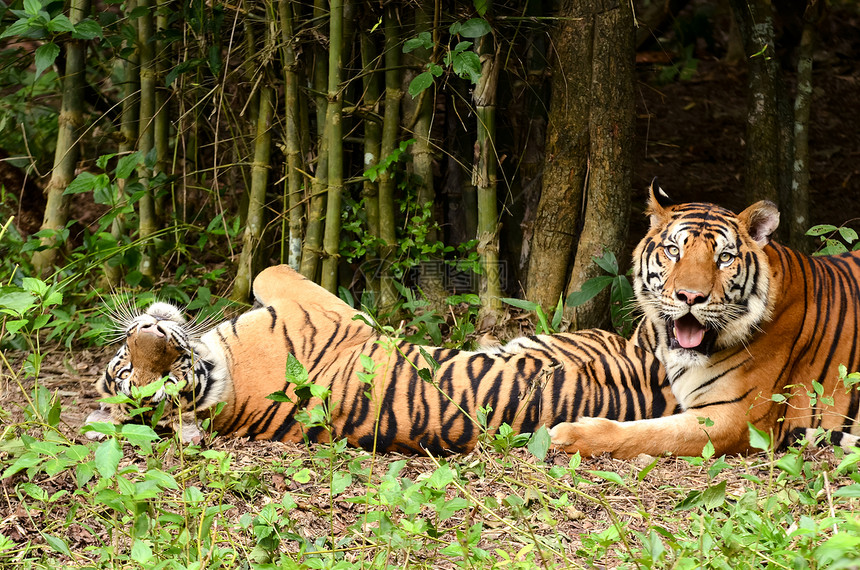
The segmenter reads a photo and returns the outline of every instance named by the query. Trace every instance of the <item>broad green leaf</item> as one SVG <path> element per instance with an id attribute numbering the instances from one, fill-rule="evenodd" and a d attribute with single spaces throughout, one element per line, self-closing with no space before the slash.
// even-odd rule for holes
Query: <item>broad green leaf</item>
<path id="1" fill-rule="evenodd" d="M 613 283 L 614 277 L 610 276 L 599 276 L 588 280 L 582 285 L 582 289 L 573 293 L 566 298 L 566 305 L 575 307 L 583 304 L 589 301 L 602 291 Z"/>
<path id="2" fill-rule="evenodd" d="M 831 233 L 837 231 L 838 227 L 831 225 L 817 225 L 807 230 L 806 235 L 813 236 L 820 236 Z"/>
<path id="3" fill-rule="evenodd" d="M 153 557 L 153 553 L 148 540 L 135 540 L 131 550 L 131 558 L 142 565 L 146 565 Z"/>
<path id="4" fill-rule="evenodd" d="M 352 482 L 352 477 L 350 473 L 346 472 L 335 472 L 332 477 L 331 488 L 332 495 L 338 495 L 344 492 L 346 489 Z"/>
<path id="5" fill-rule="evenodd" d="M 94 462 L 97 469 L 102 477 L 109 478 L 115 474 L 119 463 L 122 457 L 122 450 L 117 440 L 110 438 L 100 444 L 95 453 Z"/>
<path id="6" fill-rule="evenodd" d="M 35 49 L 35 58 L 36 72 L 35 76 L 38 77 L 44 70 L 53 65 L 60 52 L 60 48 L 52 42 L 48 42 Z"/>
<path id="7" fill-rule="evenodd" d="M 0 296 L 0 308 L 7 309 L 18 315 L 23 316 L 36 306 L 37 302 L 36 298 L 31 293 L 25 292 L 11 292 Z"/>
<path id="8" fill-rule="evenodd" d="M 115 175 L 117 179 L 127 179 L 134 173 L 138 165 L 142 163 L 142 155 L 140 151 L 119 157 L 115 171 Z"/>
<path id="9" fill-rule="evenodd" d="M 726 481 L 722 481 L 719 484 L 708 487 L 702 494 L 702 500 L 706 509 L 711 510 L 720 506 L 725 502 L 725 497 Z"/>
<path id="10" fill-rule="evenodd" d="M 42 3 L 38 0 L 24 0 L 23 4 L 24 10 L 27 14 L 34 15 L 38 15 L 38 14 L 42 8 Z"/>
<path id="11" fill-rule="evenodd" d="M 51 32 L 58 33 L 66 33 L 74 31 L 74 27 L 68 17 L 63 14 L 60 14 L 55 17 L 47 24 L 46 29 Z"/>
<path id="12" fill-rule="evenodd" d="M 452 33 L 456 33 L 464 37 L 473 38 L 478 38 L 490 33 L 492 29 L 489 23 L 484 18 L 473 18 L 471 19 L 459 24 L 456 28 L 456 32 L 453 31 L 454 27 L 452 25 Z"/>
<path id="13" fill-rule="evenodd" d="M 41 533 L 47 544 L 54 550 L 71 558 L 72 558 L 72 555 L 68 545 L 63 538 L 58 537 L 47 533 Z"/>
<path id="14" fill-rule="evenodd" d="M 95 21 L 89 18 L 86 18 L 74 26 L 74 31 L 71 36 L 76 39 L 88 40 L 92 40 L 98 37 L 102 37 L 103 35 L 102 27 Z"/>
<path id="15" fill-rule="evenodd" d="M 409 85 L 408 90 L 413 99 L 417 98 L 418 95 L 433 84 L 434 80 L 431 72 L 425 71 L 414 78 Z"/>
<path id="16" fill-rule="evenodd" d="M 540 426 L 531 437 L 528 444 L 528 450 L 538 459 L 542 461 L 545 459 L 548 452 L 551 440 L 546 426 Z"/>
<path id="17" fill-rule="evenodd" d="M 621 486 L 626 486 L 625 482 L 619 474 L 615 472 L 605 471 L 588 471 L 588 473 L 603 479 L 610 482 L 617 484 Z"/>
<path id="18" fill-rule="evenodd" d="M 613 276 L 618 274 L 619 270 L 618 264 L 615 254 L 609 251 L 605 251 L 602 257 L 593 256 L 592 259 L 597 265 Z"/>
<path id="19" fill-rule="evenodd" d="M 750 439 L 750 445 L 756 449 L 765 450 L 769 449 L 771 441 L 769 435 L 765 432 L 748 423 Z"/>
<path id="20" fill-rule="evenodd" d="M 266 396 L 266 398 L 273 401 L 278 402 L 292 403 L 294 401 L 283 391 L 279 391 L 273 393 Z"/>

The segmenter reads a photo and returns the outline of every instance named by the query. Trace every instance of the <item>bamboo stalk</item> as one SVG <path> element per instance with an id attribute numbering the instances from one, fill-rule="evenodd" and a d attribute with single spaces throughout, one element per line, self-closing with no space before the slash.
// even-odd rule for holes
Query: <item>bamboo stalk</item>
<path id="1" fill-rule="evenodd" d="M 154 22 L 152 0 L 139 0 L 139 7 L 143 9 L 138 24 L 138 48 L 140 64 L 140 118 L 138 148 L 144 157 L 148 158 L 155 145 L 154 117 L 156 112 L 156 73 L 153 50 Z M 140 272 L 151 280 L 155 278 L 157 260 L 154 245 L 149 238 L 155 234 L 158 228 L 153 191 L 150 185 L 153 173 L 145 164 L 138 169 L 138 177 L 146 190 L 138 203 L 139 213 L 139 234 L 143 247 L 142 256 L 139 267 Z"/>
<path id="2" fill-rule="evenodd" d="M 315 62 L 313 80 L 315 95 L 318 141 L 316 170 L 312 185 L 305 239 L 303 246 L 300 272 L 307 278 L 315 281 L 322 252 L 323 234 L 323 216 L 326 209 L 326 189 L 328 185 L 328 131 L 325 127 L 327 103 L 326 97 L 321 94 L 327 92 L 328 74 L 327 65 L 328 61 L 323 46 L 318 46 L 314 51 Z M 328 12 L 325 0 L 315 0 L 313 15 L 314 21 L 322 21 Z"/>
<path id="3" fill-rule="evenodd" d="M 159 39 L 155 43 L 155 69 L 157 86 L 155 90 L 155 111 L 153 123 L 154 133 L 154 144 L 156 151 L 156 160 L 154 174 L 169 173 L 170 139 L 170 116 L 167 110 L 168 93 L 164 86 L 164 81 L 168 68 L 168 60 L 165 52 L 166 44 L 163 40 Z M 156 14 L 156 30 L 158 39 L 168 28 L 168 12 L 167 7 L 169 0 L 156 0 L 157 7 Z M 167 194 L 159 192 L 155 197 L 155 205 L 156 217 L 161 220 L 165 219 L 165 206 Z M 172 204 L 176 204 L 172 186 L 170 195 Z M 175 233 L 177 243 L 181 236 Z"/>
<path id="4" fill-rule="evenodd" d="M 333 293 L 337 293 L 337 279 L 338 273 L 343 181 L 342 101 L 341 80 L 341 73 L 343 57 L 344 0 L 330 0 L 329 66 L 327 98 L 326 128 L 328 132 L 329 149 L 327 203 L 324 242 L 324 254 L 321 284 L 324 288 Z"/>
<path id="5" fill-rule="evenodd" d="M 295 18 L 292 0 L 279 0 L 279 9 L 283 47 L 282 52 L 285 82 L 285 96 L 284 113 L 285 117 L 286 177 L 285 187 L 287 196 L 284 201 L 288 208 L 289 230 L 284 232 L 287 242 L 287 263 L 296 270 L 300 268 L 303 218 L 301 155 L 301 141 L 299 131 L 300 114 L 299 103 L 299 78 L 297 70 L 298 65 L 294 46 L 295 38 Z"/>
<path id="6" fill-rule="evenodd" d="M 478 212 L 478 243 L 477 250 L 481 257 L 484 274 L 481 288 L 482 316 L 489 317 L 501 311 L 501 267 L 499 259 L 499 223 L 497 199 L 497 158 L 495 150 L 495 123 L 497 83 L 500 65 L 500 52 L 497 47 L 494 55 L 491 50 L 492 36 L 488 35 L 480 39 L 477 50 L 482 54 L 482 65 L 481 76 L 473 92 L 473 99 L 476 107 L 477 125 L 476 162 L 473 171 L 473 184 L 477 189 Z"/>
<path id="7" fill-rule="evenodd" d="M 122 61 L 124 79 L 120 130 L 121 138 L 117 148 L 120 155 L 133 151 L 138 137 L 139 93 L 140 83 L 137 52 L 133 52 L 128 58 Z M 121 278 L 121 269 L 119 265 L 111 265 L 108 260 L 103 266 L 107 287 L 112 288 L 118 286 Z M 126 229 L 125 214 L 117 214 L 111 224 L 111 235 L 118 243 Z M 118 195 L 115 208 L 120 210 L 124 208 L 127 202 L 126 191 L 126 178 L 117 180 Z M 129 0 L 126 7 L 126 12 L 131 13 L 136 6 L 136 0 Z M 137 20 L 130 20 L 129 24 L 136 31 Z"/>
<path id="8" fill-rule="evenodd" d="M 362 33 L 360 37 L 360 44 L 362 61 L 364 94 L 363 99 L 364 107 L 368 110 L 374 110 L 378 108 L 381 95 L 380 75 L 376 69 L 378 59 L 377 46 L 369 33 Z M 367 219 L 368 233 L 372 236 L 379 236 L 379 204 L 378 185 L 376 180 L 365 177 L 363 181 L 362 195 Z M 379 161 L 381 149 L 382 125 L 375 120 L 364 120 L 364 166 L 366 170 L 377 165 Z M 373 298 L 377 300 L 379 293 L 379 282 L 372 262 L 365 273 L 366 289 L 371 292 Z M 368 248 L 366 261 L 375 260 L 378 253 L 375 246 L 371 244 Z"/>
<path id="9" fill-rule="evenodd" d="M 381 157 L 387 157 L 395 150 L 399 133 L 400 103 L 401 96 L 399 67 L 400 40 L 398 23 L 394 6 L 390 5 L 386 9 L 384 20 L 385 48 L 385 105 L 382 132 Z M 380 265 L 378 273 L 380 277 L 380 295 L 378 306 L 381 312 L 387 312 L 395 305 L 397 295 L 390 269 L 396 244 L 395 229 L 395 208 L 394 199 L 395 181 L 390 172 L 384 171 L 379 174 L 379 237 L 382 243 L 380 247 Z"/>
<path id="10" fill-rule="evenodd" d="M 75 176 L 75 169 L 80 153 L 78 140 L 80 127 L 84 124 L 83 112 L 87 45 L 84 40 L 68 39 L 66 46 L 66 73 L 62 85 L 62 100 L 58 123 L 58 133 L 52 175 L 46 190 L 47 202 L 41 230 L 53 230 L 60 232 L 64 229 L 67 221 L 69 200 L 64 191 Z M 57 235 L 42 237 L 39 244 L 46 249 L 34 252 L 32 262 L 37 275 L 45 275 L 52 269 L 57 259 Z M 90 13 L 90 0 L 72 0 L 69 12 L 69 19 L 74 26 Z"/>
<path id="11" fill-rule="evenodd" d="M 235 301 L 246 301 L 250 295 L 251 285 L 254 274 L 254 259 L 261 243 L 265 221 L 265 205 L 271 154 L 271 121 L 273 113 L 273 89 L 267 85 L 261 85 L 259 91 L 256 129 L 254 162 L 251 171 L 251 187 L 249 193 L 248 211 L 234 286 L 230 296 Z"/>

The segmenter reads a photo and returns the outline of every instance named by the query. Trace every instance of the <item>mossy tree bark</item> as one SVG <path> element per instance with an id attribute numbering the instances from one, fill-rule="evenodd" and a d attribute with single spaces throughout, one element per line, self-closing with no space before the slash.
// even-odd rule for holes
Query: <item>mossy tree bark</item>
<path id="1" fill-rule="evenodd" d="M 87 45 L 85 41 L 71 38 L 66 42 L 66 73 L 62 80 L 62 99 L 60 113 L 58 119 L 58 133 L 51 178 L 46 188 L 47 202 L 41 230 L 50 230 L 57 233 L 41 238 L 41 245 L 44 249 L 35 252 L 31 258 L 37 275 L 45 275 L 50 272 L 57 261 L 58 253 L 58 234 L 64 231 L 68 218 L 69 199 L 64 193 L 69 184 L 73 180 L 80 151 L 78 139 L 84 120 L 84 98 Z M 90 14 L 90 0 L 72 0 L 69 13 L 69 19 L 74 26 Z"/>
<path id="2" fill-rule="evenodd" d="M 527 299 L 546 307 L 555 306 L 565 289 L 574 246 L 574 240 L 579 222 L 588 167 L 590 92 L 592 81 L 591 65 L 594 29 L 593 18 L 580 17 L 579 0 L 566 0 L 559 9 L 560 21 L 553 35 L 551 94 L 545 149 L 545 160 L 541 194 L 534 220 L 526 288 Z"/>
<path id="3" fill-rule="evenodd" d="M 364 122 L 364 170 L 374 167 L 379 163 L 382 139 L 382 123 L 378 120 L 380 99 L 382 95 L 382 84 L 381 75 L 377 69 L 379 58 L 377 47 L 370 33 L 362 32 L 360 36 L 360 44 L 363 73 L 363 106 L 367 117 Z M 365 175 L 362 187 L 362 196 L 367 219 L 368 232 L 370 236 L 379 236 L 379 203 L 378 180 Z M 379 291 L 379 279 L 374 270 L 364 272 L 366 289 L 371 292 L 374 299 L 378 299 Z M 368 248 L 366 259 L 372 260 L 379 256 L 376 247 L 371 244 Z"/>
<path id="4" fill-rule="evenodd" d="M 591 106 L 589 116 L 589 165 L 583 225 L 566 294 L 580 290 L 584 282 L 605 272 L 592 260 L 608 250 L 620 257 L 624 250 L 629 222 L 633 172 L 634 94 L 635 37 L 633 15 L 630 4 L 621 2 L 614 8 L 596 13 L 594 17 L 594 37 L 592 61 Z M 567 309 L 567 316 L 575 329 L 603 327 L 609 324 L 609 289 L 602 293 L 582 306 Z"/>
<path id="5" fill-rule="evenodd" d="M 560 23 L 555 36 L 555 58 L 542 194 L 535 221 L 527 289 L 527 297 L 545 307 L 555 306 L 561 295 L 580 289 L 584 281 L 601 273 L 591 258 L 608 250 L 618 254 L 623 248 L 628 224 L 632 181 L 632 149 L 630 145 L 633 133 L 634 30 L 632 8 L 626 3 L 609 3 L 599 0 L 564 2 L 560 10 Z M 566 310 L 566 318 L 578 328 L 606 325 L 609 314 L 606 293 L 583 306 Z"/>

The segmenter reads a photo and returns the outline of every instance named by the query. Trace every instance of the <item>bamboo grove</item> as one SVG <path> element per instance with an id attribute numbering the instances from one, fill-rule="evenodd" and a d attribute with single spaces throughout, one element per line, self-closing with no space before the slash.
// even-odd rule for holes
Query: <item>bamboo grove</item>
<path id="1" fill-rule="evenodd" d="M 65 0 L 14 0 L 0 15 L 0 123 L 4 131 L 3 160 L 44 180 L 44 201 L 26 184 L 10 214 L 43 209 L 45 213 L 22 242 L 36 275 L 84 276 L 104 287 L 147 287 L 197 274 L 214 281 L 219 292 L 247 302 L 254 274 L 267 265 L 286 262 L 331 291 L 365 292 L 361 301 L 386 313 L 404 298 L 404 284 L 435 300 L 455 292 L 479 291 L 485 315 L 499 311 L 501 298 L 524 294 L 547 309 L 614 265 L 593 263 L 601 254 L 623 252 L 630 206 L 634 104 L 635 3 L 579 0 L 550 5 L 537 0 L 462 3 L 425 0 L 374 2 L 355 0 L 241 0 L 232 3 L 196 0 Z M 601 324 L 609 290 L 592 302 L 598 311 L 572 318 L 575 326 Z M 750 54 L 762 49 L 773 37 L 747 41 Z"/>

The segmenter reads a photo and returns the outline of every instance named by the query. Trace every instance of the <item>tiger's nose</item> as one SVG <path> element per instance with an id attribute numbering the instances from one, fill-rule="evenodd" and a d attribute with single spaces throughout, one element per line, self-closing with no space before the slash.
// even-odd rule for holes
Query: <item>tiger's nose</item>
<path id="1" fill-rule="evenodd" d="M 161 327 L 156 324 L 147 324 L 140 327 L 140 332 L 145 333 L 153 334 L 157 337 L 161 337 L 166 336 L 161 328 Z"/>
<path id="2" fill-rule="evenodd" d="M 708 296 L 701 292 L 697 291 L 681 290 L 676 291 L 676 297 L 680 300 L 691 306 L 700 303 L 705 302 Z"/>

